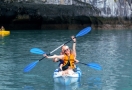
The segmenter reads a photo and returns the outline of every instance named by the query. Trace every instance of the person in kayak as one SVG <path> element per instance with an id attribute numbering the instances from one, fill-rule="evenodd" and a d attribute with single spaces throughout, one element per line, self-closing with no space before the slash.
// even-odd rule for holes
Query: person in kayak
<path id="1" fill-rule="evenodd" d="M 61 71 L 63 71 L 63 69 L 62 69 L 64 61 L 60 59 L 56 58 L 55 59 L 54 57 L 53 62 L 59 62 L 59 63 L 58 67 L 59 66 L 58 70 Z M 76 63 L 80 62 L 76 59 L 75 62 Z M 60 55 L 63 55 L 63 52 L 60 52 Z M 76 72 L 77 71 L 75 67 L 74 72 Z M 62 47 L 63 47 L 63 46 L 62 45 Z"/>
<path id="2" fill-rule="evenodd" d="M 62 67 L 64 62 L 63 61 L 63 60 L 56 58 L 55 59 L 54 57 L 53 62 L 60 62 L 58 66 L 59 66 L 59 71 L 62 71 Z M 60 55 L 64 54 L 62 53 L 61 51 Z"/>
<path id="3" fill-rule="evenodd" d="M 5 31 L 5 29 L 2 25 L 0 29 L 1 31 Z"/>
<path id="4" fill-rule="evenodd" d="M 75 73 L 73 71 L 76 67 L 75 62 L 79 62 L 80 61 L 76 60 L 76 38 L 73 36 L 71 37 L 73 41 L 73 49 L 72 50 L 67 46 L 66 45 L 62 46 L 62 52 L 63 54 L 62 55 L 58 55 L 48 56 L 46 54 L 42 55 L 46 57 L 46 58 L 53 59 L 55 58 L 60 59 L 63 61 L 62 66 L 62 70 L 64 71 L 63 74 L 70 74 Z M 60 67 L 61 69 L 61 66 Z"/>
<path id="5" fill-rule="evenodd" d="M 59 66 L 58 70 L 61 71 L 63 71 L 63 69 L 62 69 L 64 61 L 60 59 L 56 58 L 55 59 L 54 57 L 53 62 L 60 62 L 58 66 Z M 76 59 L 75 62 L 76 63 L 80 62 Z M 75 69 L 77 68 L 73 69 L 74 72 L 78 71 Z"/>

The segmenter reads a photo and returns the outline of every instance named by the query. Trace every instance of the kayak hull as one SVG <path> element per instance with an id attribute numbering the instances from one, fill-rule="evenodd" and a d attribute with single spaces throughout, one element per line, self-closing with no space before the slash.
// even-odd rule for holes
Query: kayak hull
<path id="1" fill-rule="evenodd" d="M 53 75 L 54 81 L 55 83 L 59 83 L 63 85 L 69 85 L 76 82 L 79 82 L 81 77 L 81 72 L 80 68 L 77 67 L 77 72 L 73 72 L 75 73 L 71 75 L 67 75 L 63 76 L 62 73 L 61 75 L 57 68 L 56 70 L 55 70 Z"/>
<path id="2" fill-rule="evenodd" d="M 0 31 L 0 36 L 6 36 L 10 35 L 10 31 Z"/>

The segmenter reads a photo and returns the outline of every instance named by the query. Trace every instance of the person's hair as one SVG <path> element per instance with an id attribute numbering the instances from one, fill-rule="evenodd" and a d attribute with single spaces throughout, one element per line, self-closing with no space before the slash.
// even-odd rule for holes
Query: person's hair
<path id="1" fill-rule="evenodd" d="M 63 49 L 63 47 L 68 47 L 70 51 L 70 53 L 73 53 L 73 49 L 72 51 L 67 45 L 63 45 L 61 48 L 62 50 L 62 54 L 66 54 L 65 53 Z"/>

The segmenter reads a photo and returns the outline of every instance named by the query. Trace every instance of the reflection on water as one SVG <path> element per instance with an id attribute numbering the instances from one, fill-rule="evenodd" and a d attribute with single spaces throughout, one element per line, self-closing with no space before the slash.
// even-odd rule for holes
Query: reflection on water
<path id="1" fill-rule="evenodd" d="M 58 83 L 54 83 L 53 89 L 52 90 L 76 90 L 80 87 L 80 83 L 79 82 L 75 82 L 77 83 L 74 83 L 70 85 L 63 85 Z M 45 88 L 44 85 L 39 87 L 35 86 L 37 87 L 33 86 L 28 85 L 24 86 L 22 90 L 49 90 L 47 89 L 49 88 Z M 51 90 L 51 88 L 49 89 L 50 90 Z"/>
<path id="2" fill-rule="evenodd" d="M 79 82 L 75 82 L 77 83 L 74 83 L 70 85 L 64 85 L 56 83 L 54 83 L 54 89 L 52 90 L 78 90 L 76 89 L 80 87 L 80 83 Z"/>

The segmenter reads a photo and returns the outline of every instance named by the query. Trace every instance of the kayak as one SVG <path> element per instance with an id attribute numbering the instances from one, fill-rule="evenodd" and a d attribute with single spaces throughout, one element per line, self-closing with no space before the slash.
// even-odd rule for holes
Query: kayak
<path id="1" fill-rule="evenodd" d="M 10 35 L 10 31 L 0 31 L 0 36 L 6 36 Z"/>
<path id="2" fill-rule="evenodd" d="M 55 83 L 59 83 L 63 85 L 69 85 L 73 83 L 79 82 L 82 74 L 80 69 L 78 66 L 76 72 L 72 73 L 74 74 L 68 75 L 62 75 L 61 70 L 60 72 L 57 68 L 54 72 L 53 75 L 54 81 Z"/>
<path id="3" fill-rule="evenodd" d="M 10 35 L 10 31 L 0 31 L 0 36 L 6 36 Z"/>

